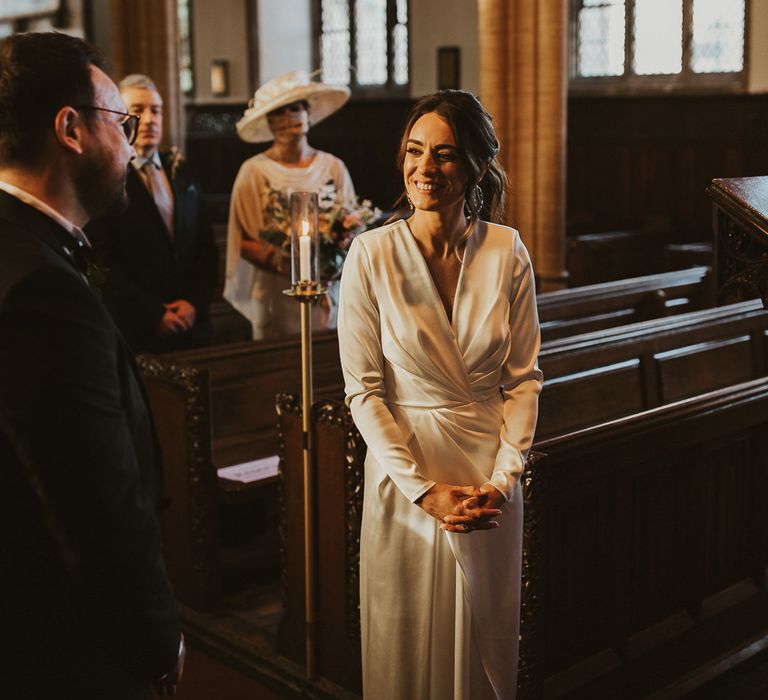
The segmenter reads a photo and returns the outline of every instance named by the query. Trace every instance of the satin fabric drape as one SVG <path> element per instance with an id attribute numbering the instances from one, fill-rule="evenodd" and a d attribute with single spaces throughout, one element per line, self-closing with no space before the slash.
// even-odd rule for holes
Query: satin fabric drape
<path id="1" fill-rule="evenodd" d="M 532 271 L 527 252 L 515 230 L 493 224 L 478 223 L 466 247 L 451 319 L 446 314 L 427 267 L 406 222 L 401 221 L 364 234 L 353 243 L 342 276 L 339 316 L 339 341 L 348 402 L 357 425 L 368 446 L 361 546 L 361 599 L 364 697 L 368 700 L 406 698 L 452 699 L 515 698 L 517 664 L 522 507 L 518 478 L 533 437 L 542 378 L 536 364 L 539 336 Z M 490 481 L 507 497 L 498 529 L 461 535 L 440 531 L 438 522 L 413 503 L 436 482 L 479 486 Z"/>

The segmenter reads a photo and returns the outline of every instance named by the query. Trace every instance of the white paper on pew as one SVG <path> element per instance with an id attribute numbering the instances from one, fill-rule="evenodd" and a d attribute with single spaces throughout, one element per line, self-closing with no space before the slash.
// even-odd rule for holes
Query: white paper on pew
<path id="1" fill-rule="evenodd" d="M 279 460 L 279 456 L 275 455 L 268 457 L 231 466 L 218 469 L 217 473 L 219 477 L 230 480 L 237 481 L 244 483 L 249 483 L 277 476 Z"/>

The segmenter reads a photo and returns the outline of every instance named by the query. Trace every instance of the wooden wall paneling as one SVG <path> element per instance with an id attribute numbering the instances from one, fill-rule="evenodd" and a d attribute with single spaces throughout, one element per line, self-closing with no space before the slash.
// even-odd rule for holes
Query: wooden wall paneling
<path id="1" fill-rule="evenodd" d="M 677 243 L 707 239 L 712 231 L 704 190 L 713 178 L 764 174 L 768 155 L 768 98 L 764 95 L 730 95 L 717 96 L 696 95 L 680 96 L 572 96 L 569 100 L 567 217 L 570 235 L 639 226 L 650 216 L 670 220 Z M 578 227 L 578 222 L 592 221 L 591 232 Z"/>
<path id="2" fill-rule="evenodd" d="M 400 134 L 413 101 L 409 98 L 386 99 L 351 101 L 338 112 L 312 128 L 309 135 L 310 142 L 314 147 L 331 153 L 342 159 L 348 167 L 358 196 L 369 199 L 386 212 L 403 189 L 402 176 L 396 169 L 395 162 Z M 189 105 L 187 109 L 187 132 L 186 152 L 191 164 L 201 177 L 201 182 L 214 222 L 225 222 L 228 214 L 228 201 L 235 178 L 242 162 L 267 148 L 269 144 L 252 144 L 241 141 L 236 134 L 235 125 L 242 115 L 246 106 Z"/>

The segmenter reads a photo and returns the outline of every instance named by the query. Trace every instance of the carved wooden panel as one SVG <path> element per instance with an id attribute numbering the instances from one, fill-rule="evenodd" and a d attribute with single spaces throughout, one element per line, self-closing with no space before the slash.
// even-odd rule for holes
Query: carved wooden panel
<path id="1" fill-rule="evenodd" d="M 279 424 L 280 461 L 279 466 L 281 590 L 283 612 L 278 637 L 279 652 L 299 664 L 305 664 L 305 613 L 304 538 L 302 409 L 300 400 L 295 396 L 281 393 L 276 400 Z"/>
<path id="2" fill-rule="evenodd" d="M 318 633 L 321 674 L 358 693 L 362 691 L 360 637 L 359 559 L 363 488 L 363 467 L 366 449 L 346 406 L 340 401 L 317 402 L 313 407 L 313 424 L 317 457 L 318 557 Z"/>
<path id="3" fill-rule="evenodd" d="M 199 608 L 209 607 L 215 602 L 221 583 L 216 489 L 217 475 L 212 462 L 208 383 L 208 375 L 205 369 L 173 364 L 163 359 L 147 355 L 138 357 L 137 361 L 151 406 L 161 448 L 164 466 L 165 491 L 172 501 L 164 514 L 165 558 L 178 600 Z"/>
<path id="4" fill-rule="evenodd" d="M 711 207 L 704 191 L 713 179 L 765 174 L 765 164 L 768 160 L 768 96 L 740 95 L 639 96 L 573 96 L 568 103 L 568 170 L 567 217 L 570 233 L 588 233 L 663 223 L 670 226 L 677 242 L 711 240 Z"/>

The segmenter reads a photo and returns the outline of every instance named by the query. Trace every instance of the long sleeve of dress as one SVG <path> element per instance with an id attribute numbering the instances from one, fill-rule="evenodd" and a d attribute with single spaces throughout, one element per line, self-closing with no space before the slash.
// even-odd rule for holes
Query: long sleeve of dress
<path id="1" fill-rule="evenodd" d="M 342 274 L 338 322 L 340 355 L 345 381 L 346 400 L 356 424 L 369 449 L 403 495 L 414 502 L 433 486 L 435 482 L 424 477 L 406 443 L 406 439 L 386 403 L 384 384 L 384 360 L 382 351 L 378 305 L 371 280 L 369 257 L 361 240 L 355 240 L 350 248 Z"/>
<path id="2" fill-rule="evenodd" d="M 540 337 L 533 272 L 528 253 L 518 237 L 515 259 L 520 271 L 516 276 L 519 280 L 510 303 L 510 326 L 511 348 L 502 372 L 503 420 L 500 436 L 500 445 L 497 455 L 494 470 L 489 482 L 510 500 L 524 467 L 526 457 L 532 443 L 538 414 L 538 398 L 542 388 L 543 376 L 537 365 L 537 358 L 540 346 Z"/>

